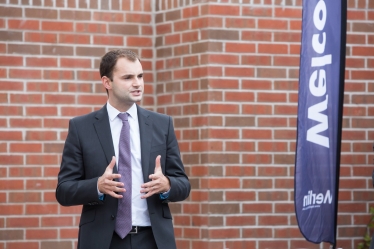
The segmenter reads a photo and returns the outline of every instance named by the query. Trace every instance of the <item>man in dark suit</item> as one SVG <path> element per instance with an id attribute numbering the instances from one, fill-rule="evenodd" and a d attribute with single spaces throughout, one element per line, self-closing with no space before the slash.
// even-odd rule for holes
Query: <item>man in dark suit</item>
<path id="1" fill-rule="evenodd" d="M 186 199 L 190 192 L 190 184 L 182 163 L 172 121 L 169 116 L 146 110 L 135 104 L 142 99 L 144 89 L 143 70 L 138 56 L 130 50 L 114 50 L 104 55 L 100 64 L 100 73 L 103 85 L 107 89 L 108 100 L 102 109 L 83 116 L 73 118 L 69 123 L 69 130 L 64 147 L 56 192 L 56 198 L 62 206 L 83 205 L 79 228 L 78 249 L 176 249 L 172 219 L 168 203 Z"/>

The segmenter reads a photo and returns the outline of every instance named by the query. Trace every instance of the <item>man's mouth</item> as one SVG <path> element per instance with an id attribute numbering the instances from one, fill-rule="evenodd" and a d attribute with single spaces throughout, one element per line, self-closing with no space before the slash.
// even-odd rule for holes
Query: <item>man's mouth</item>
<path id="1" fill-rule="evenodd" d="M 140 90 L 133 90 L 135 91 L 131 91 L 131 93 L 136 95 L 140 95 L 142 91 Z"/>

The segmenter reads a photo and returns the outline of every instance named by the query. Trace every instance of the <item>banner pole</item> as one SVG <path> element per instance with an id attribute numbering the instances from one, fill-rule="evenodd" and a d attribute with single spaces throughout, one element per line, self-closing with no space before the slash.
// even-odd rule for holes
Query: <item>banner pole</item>
<path id="1" fill-rule="evenodd" d="M 345 67 L 346 51 L 346 38 L 347 16 L 347 0 L 341 0 L 341 33 L 340 59 L 341 57 L 340 64 L 340 68 L 339 81 L 340 87 L 339 98 L 340 104 L 339 102 L 338 119 L 339 117 L 338 125 L 337 144 L 336 163 L 336 183 L 335 192 L 336 190 L 335 197 L 336 195 L 335 202 L 336 202 L 335 207 L 335 242 L 333 245 L 333 249 L 336 249 L 337 239 L 337 231 L 338 209 L 339 183 L 340 177 L 340 165 L 341 149 L 342 127 L 343 108 L 344 98 Z"/>

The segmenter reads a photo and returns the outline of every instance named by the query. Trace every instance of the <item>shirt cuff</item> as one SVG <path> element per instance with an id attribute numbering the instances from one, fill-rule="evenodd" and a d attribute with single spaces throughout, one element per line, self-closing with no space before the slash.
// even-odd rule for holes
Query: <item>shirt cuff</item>
<path id="1" fill-rule="evenodd" d="M 160 199 L 164 200 L 168 198 L 170 193 L 170 189 L 166 192 L 158 194 L 160 195 Z"/>
<path id="2" fill-rule="evenodd" d="M 98 187 L 98 183 L 97 182 L 97 187 L 98 199 L 102 201 L 104 200 L 105 196 L 104 194 L 99 191 Z"/>

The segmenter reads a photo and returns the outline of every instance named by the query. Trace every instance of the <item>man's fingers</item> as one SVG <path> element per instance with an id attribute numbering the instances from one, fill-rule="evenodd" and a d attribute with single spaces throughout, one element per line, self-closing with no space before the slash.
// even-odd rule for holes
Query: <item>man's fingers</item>
<path id="1" fill-rule="evenodd" d="M 104 180 L 104 184 L 108 186 L 124 187 L 124 183 L 117 181 L 113 181 L 113 179 L 120 178 L 120 175 L 118 174 L 113 174 L 108 177 L 108 178 Z"/>
<path id="2" fill-rule="evenodd" d="M 115 156 L 113 156 L 111 161 L 109 165 L 106 167 L 110 170 L 111 170 L 112 173 L 115 163 L 116 165 L 116 160 Z"/>
<path id="3" fill-rule="evenodd" d="M 122 176 L 119 174 L 111 174 L 107 175 L 106 179 L 112 181 L 115 179 L 119 178 Z"/>
<path id="4" fill-rule="evenodd" d="M 153 189 L 151 187 L 148 191 L 147 190 L 143 190 L 143 191 L 147 191 L 148 192 L 143 192 L 146 193 L 145 195 L 141 196 L 141 199 L 145 199 L 155 194 L 158 194 L 156 193 L 158 192 Z"/>
<path id="5" fill-rule="evenodd" d="M 123 196 L 115 193 L 116 192 L 111 191 L 113 192 L 109 192 L 108 194 L 113 197 L 116 198 L 123 198 Z"/>
<path id="6" fill-rule="evenodd" d="M 160 161 L 161 157 L 161 155 L 159 155 L 156 157 L 155 164 L 155 168 L 154 173 L 159 172 L 161 171 L 162 173 L 161 165 Z"/>

